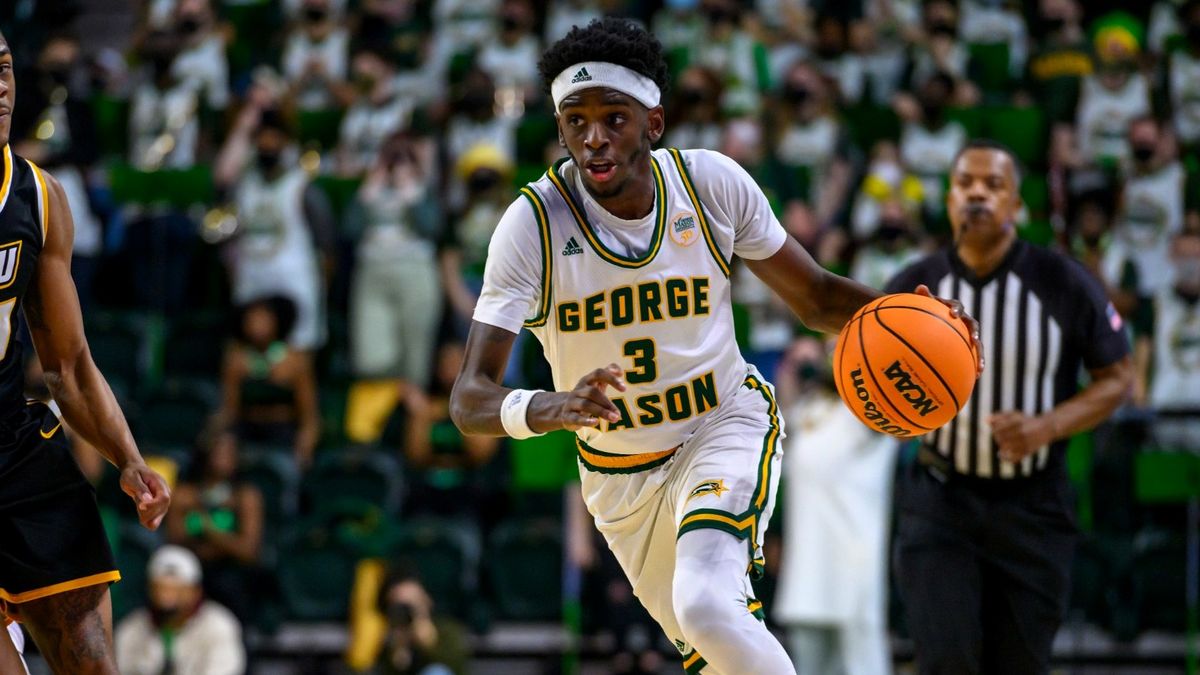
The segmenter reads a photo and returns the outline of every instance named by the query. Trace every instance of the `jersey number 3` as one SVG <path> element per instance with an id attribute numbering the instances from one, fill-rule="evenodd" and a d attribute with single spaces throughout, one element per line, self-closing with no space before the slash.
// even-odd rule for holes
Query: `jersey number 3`
<path id="1" fill-rule="evenodd" d="M 652 382 L 657 378 L 657 372 L 655 342 L 649 338 L 629 340 L 624 344 L 623 354 L 632 359 L 632 367 L 626 370 L 625 377 L 629 384 L 640 384 Z"/>

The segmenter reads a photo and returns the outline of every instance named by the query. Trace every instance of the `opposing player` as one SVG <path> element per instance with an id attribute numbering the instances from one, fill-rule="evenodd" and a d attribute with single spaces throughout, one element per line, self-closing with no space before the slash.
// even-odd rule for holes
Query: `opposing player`
<path id="1" fill-rule="evenodd" d="M 55 179 L 13 152 L 8 143 L 15 95 L 12 54 L 4 37 L 0 36 L 0 373 L 0 624 L 6 617 L 23 622 L 53 671 L 61 675 L 118 674 L 112 655 L 111 607 L 108 584 L 119 579 L 91 488 L 75 464 L 57 416 L 46 404 L 24 400 L 21 344 L 13 339 L 17 310 L 22 308 L 48 385 L 66 423 L 120 469 L 121 488 L 135 501 L 141 524 L 157 529 L 170 502 L 164 480 L 144 464 L 112 392 L 91 358 L 84 335 L 77 295 L 70 273 L 73 225 L 64 190 Z"/>
<path id="2" fill-rule="evenodd" d="M 589 510 L 646 608 L 682 652 L 687 672 L 778 675 L 795 672 L 785 651 L 759 620 L 761 605 L 751 594 L 748 573 L 761 573 L 763 533 L 774 505 L 783 429 L 770 384 L 741 358 L 734 338 L 729 275 L 736 254 L 811 327 L 834 332 L 878 292 L 824 270 L 780 227 L 760 189 L 739 165 L 714 151 L 651 150 L 665 130 L 660 97 L 668 76 L 659 43 L 649 33 L 621 19 L 604 19 L 573 30 L 544 53 L 538 68 L 555 107 L 560 141 L 570 155 L 525 189 L 503 216 L 491 241 L 484 283 L 469 336 L 464 365 L 452 395 L 451 415 L 463 432 L 524 438 L 560 429 L 576 430 L 583 494 Z M 522 326 L 532 330 L 553 369 L 556 392 L 513 390 L 500 386 L 511 347 Z"/>

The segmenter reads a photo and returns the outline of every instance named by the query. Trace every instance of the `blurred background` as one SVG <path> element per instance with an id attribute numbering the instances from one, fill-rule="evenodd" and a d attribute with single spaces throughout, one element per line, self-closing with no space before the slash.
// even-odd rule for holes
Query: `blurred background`
<path id="1" fill-rule="evenodd" d="M 120 399 L 144 454 L 173 482 L 176 503 L 161 533 L 140 529 L 111 469 L 79 442 L 78 459 L 94 482 L 124 579 L 112 588 L 123 672 L 162 673 L 161 627 L 209 621 L 207 638 L 176 651 L 245 652 L 247 663 L 219 673 L 678 673 L 677 653 L 640 608 L 578 503 L 572 437 L 559 434 L 519 442 L 461 437 L 446 408 L 494 225 L 519 188 L 562 154 L 535 66 L 542 48 L 595 16 L 624 15 L 650 26 L 665 47 L 673 73 L 664 146 L 721 150 L 755 176 L 787 230 L 826 267 L 876 286 L 950 236 L 941 201 L 951 160 L 967 138 L 985 135 L 1009 144 L 1025 166 L 1020 236 L 1068 251 L 1103 280 L 1137 347 L 1139 390 L 1114 421 L 1073 440 L 1069 451 L 1081 532 L 1070 614 L 1054 650 L 1064 672 L 1194 672 L 1200 470 L 1200 3 L 1192 1 L 958 0 L 9 0 L 0 4 L 0 25 L 14 53 L 18 87 L 11 145 L 64 183 L 75 220 L 74 270 L 93 354 Z M 827 351 L 758 280 L 739 268 L 734 288 L 739 341 L 747 358 L 775 380 L 798 437 L 823 421 L 803 414 L 810 396 L 832 396 Z M 789 630 L 787 599 L 773 597 L 789 511 L 781 506 L 771 526 L 768 575 L 758 592 L 773 628 Z M 513 386 L 553 388 L 538 344 L 525 335 L 507 371 Z M 887 612 L 895 661 L 902 671 L 912 656 L 893 590 Z M 889 461 L 911 461 L 911 449 L 868 438 Z M 30 396 L 47 396 L 31 361 Z"/>

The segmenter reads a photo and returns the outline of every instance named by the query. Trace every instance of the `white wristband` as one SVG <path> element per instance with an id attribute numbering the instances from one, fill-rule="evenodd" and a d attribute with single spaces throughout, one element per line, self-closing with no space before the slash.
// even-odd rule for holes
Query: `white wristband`
<path id="1" fill-rule="evenodd" d="M 515 389 L 506 396 L 502 404 L 500 416 L 502 424 L 508 436 L 515 439 L 523 439 L 543 435 L 535 432 L 529 427 L 526 419 L 527 409 L 534 396 L 539 393 L 544 393 L 544 390 L 531 390 Z"/>

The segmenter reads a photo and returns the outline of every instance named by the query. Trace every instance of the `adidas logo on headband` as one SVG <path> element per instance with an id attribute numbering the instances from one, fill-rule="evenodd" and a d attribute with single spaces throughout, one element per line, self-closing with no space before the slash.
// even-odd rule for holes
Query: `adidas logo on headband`
<path id="1" fill-rule="evenodd" d="M 571 81 L 571 84 L 588 81 L 592 81 L 592 76 L 588 72 L 587 67 L 582 67 L 576 72 Z"/>

